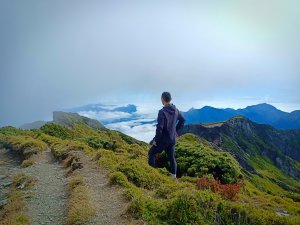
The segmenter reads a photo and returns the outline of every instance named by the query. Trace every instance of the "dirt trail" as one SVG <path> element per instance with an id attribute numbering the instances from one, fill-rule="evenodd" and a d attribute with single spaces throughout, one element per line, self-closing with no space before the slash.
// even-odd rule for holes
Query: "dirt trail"
<path id="1" fill-rule="evenodd" d="M 62 225 L 66 224 L 67 206 L 67 195 L 66 184 L 65 171 L 61 165 L 57 162 L 55 160 L 50 150 L 48 150 L 35 156 L 34 161 L 37 163 L 27 168 L 22 169 L 24 173 L 36 177 L 38 181 L 36 185 L 32 188 L 33 196 L 27 200 L 29 217 L 33 225 L 41 225 L 45 224 L 58 225 Z"/>
<path id="2" fill-rule="evenodd" d="M 79 156 L 80 160 L 83 164 L 83 168 L 77 170 L 78 173 L 83 177 L 86 184 L 91 191 L 91 199 L 92 203 L 96 208 L 96 215 L 93 219 L 90 224 L 97 225 L 108 225 L 106 224 L 115 225 L 127 224 L 129 221 L 124 215 L 128 203 L 127 202 L 122 195 L 121 191 L 118 187 L 109 185 L 108 172 L 104 169 L 99 167 L 95 161 L 85 155 L 81 152 L 76 152 L 76 155 Z M 133 223 L 133 221 L 130 222 Z"/>

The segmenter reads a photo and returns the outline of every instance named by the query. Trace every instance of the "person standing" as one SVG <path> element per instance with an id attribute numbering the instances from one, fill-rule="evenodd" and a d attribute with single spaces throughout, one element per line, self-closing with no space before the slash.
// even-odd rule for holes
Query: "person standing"
<path id="1" fill-rule="evenodd" d="M 170 161 L 171 173 L 171 177 L 176 178 L 177 166 L 175 155 L 175 145 L 177 140 L 179 136 L 178 133 L 183 127 L 185 122 L 184 118 L 175 105 L 171 103 L 172 98 L 170 92 L 163 92 L 161 96 L 161 101 L 163 105 L 163 108 L 159 110 L 157 121 L 156 132 L 155 136 L 152 141 L 151 140 L 152 145 L 148 153 L 148 162 L 150 166 L 155 167 L 155 154 L 160 153 L 164 150 L 166 152 L 169 163 Z"/>

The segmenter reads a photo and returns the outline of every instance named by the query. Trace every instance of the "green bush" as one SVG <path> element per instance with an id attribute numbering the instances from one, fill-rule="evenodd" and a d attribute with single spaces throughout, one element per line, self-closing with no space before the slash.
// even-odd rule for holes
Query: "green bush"
<path id="1" fill-rule="evenodd" d="M 186 134 L 181 137 L 179 141 L 176 145 L 176 158 L 180 175 L 186 175 L 194 177 L 197 177 L 209 174 L 212 174 L 215 178 L 220 180 L 223 183 L 235 183 L 241 174 L 241 170 L 238 163 L 229 153 L 225 152 L 219 152 L 210 147 L 208 143 L 204 143 L 205 141 L 200 139 L 194 135 L 190 134 Z"/>
<path id="2" fill-rule="evenodd" d="M 113 184 L 117 184 L 123 187 L 129 187 L 129 183 L 127 178 L 122 172 L 116 171 L 111 174 L 110 175 L 110 183 Z"/>
<path id="3" fill-rule="evenodd" d="M 35 162 L 32 160 L 24 160 L 21 165 L 22 168 L 25 168 L 30 166 L 34 164 Z"/>
<path id="4" fill-rule="evenodd" d="M 104 140 L 100 137 L 97 136 L 93 137 L 88 137 L 84 139 L 84 142 L 91 147 L 96 149 L 100 149 L 102 148 L 107 149 L 114 150 L 118 147 L 117 146 L 115 141 L 110 141 Z"/>
<path id="5" fill-rule="evenodd" d="M 172 222 L 172 224 L 179 224 L 177 225 L 186 224 L 205 224 L 204 219 L 201 213 L 202 209 L 201 211 L 202 206 L 201 206 L 199 201 L 193 192 L 183 192 L 175 198 L 174 199 L 168 207 L 168 216 Z M 208 211 L 208 209 L 205 210 Z"/>
<path id="6" fill-rule="evenodd" d="M 31 131 L 19 129 L 11 126 L 7 126 L 5 127 L 1 127 L 0 130 L 0 134 L 7 135 L 29 135 L 27 134 L 32 132 Z"/>
<path id="7" fill-rule="evenodd" d="M 69 139 L 73 137 L 74 136 L 72 130 L 54 123 L 47 123 L 41 127 L 40 130 L 46 134 L 63 139 Z"/>
<path id="8" fill-rule="evenodd" d="M 20 136 L 1 136 L 0 138 L 0 142 L 2 146 L 8 149 L 10 149 L 22 155 L 26 158 L 28 158 L 32 155 L 37 153 L 41 151 L 45 151 L 47 148 L 47 146 L 43 141 L 35 139 L 29 136 L 24 136 L 18 135 Z"/>
<path id="9" fill-rule="evenodd" d="M 166 218 L 167 212 L 167 206 L 163 200 L 153 198 L 141 197 L 136 197 L 138 198 L 133 198 L 133 199 L 129 206 L 128 211 L 132 215 L 137 218 L 141 218 L 145 220 L 150 222 L 150 224 L 163 224 L 162 221 L 168 221 L 168 218 Z"/>
<path id="10" fill-rule="evenodd" d="M 140 159 L 130 159 L 126 161 L 121 163 L 117 169 L 120 171 L 124 174 L 125 174 L 129 181 L 130 181 L 137 186 L 140 187 L 148 189 L 152 189 L 159 186 L 159 184 L 163 181 L 167 179 L 155 169 L 151 167 L 144 161 Z"/>

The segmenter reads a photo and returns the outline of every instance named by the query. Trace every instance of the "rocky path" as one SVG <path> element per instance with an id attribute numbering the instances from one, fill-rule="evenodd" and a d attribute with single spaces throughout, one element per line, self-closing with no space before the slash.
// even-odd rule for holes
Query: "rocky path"
<path id="1" fill-rule="evenodd" d="M 24 169 L 22 169 L 24 173 L 36 177 L 38 181 L 36 185 L 33 188 L 33 197 L 27 200 L 29 217 L 33 225 L 41 225 L 45 224 L 58 225 L 62 225 L 66 224 L 67 206 L 67 196 L 66 183 L 65 172 L 62 166 L 56 162 L 50 151 L 50 149 L 35 156 L 34 161 L 36 162 L 34 165 Z"/>
<path id="2" fill-rule="evenodd" d="M 83 164 L 83 168 L 79 169 L 76 171 L 83 177 L 86 184 L 91 192 L 91 199 L 92 203 L 96 208 L 96 215 L 93 219 L 90 224 L 97 225 L 108 225 L 106 224 L 115 225 L 128 224 L 129 220 L 124 216 L 126 208 L 128 203 L 124 198 L 119 188 L 115 186 L 111 186 L 109 183 L 109 179 L 107 175 L 107 171 L 99 167 L 95 161 L 85 155 L 81 152 L 76 152 L 80 159 Z M 137 222 L 130 221 L 131 225 Z"/>

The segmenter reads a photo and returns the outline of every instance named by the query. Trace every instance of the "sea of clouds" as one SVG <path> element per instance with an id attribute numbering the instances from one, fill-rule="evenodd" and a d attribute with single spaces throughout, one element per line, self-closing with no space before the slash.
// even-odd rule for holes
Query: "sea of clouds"
<path id="1" fill-rule="evenodd" d="M 83 106 L 79 108 L 75 108 L 69 111 L 74 111 L 83 116 L 95 119 L 99 121 L 104 124 L 107 128 L 120 131 L 135 138 L 146 142 L 150 142 L 153 138 L 155 134 L 157 114 L 158 112 L 156 108 L 150 105 L 135 105 L 137 109 L 133 112 L 126 112 L 126 105 L 102 105 L 100 106 L 96 104 L 94 106 L 89 105 L 87 108 Z M 120 107 L 125 107 L 125 109 L 120 109 L 120 111 L 115 111 Z"/>

